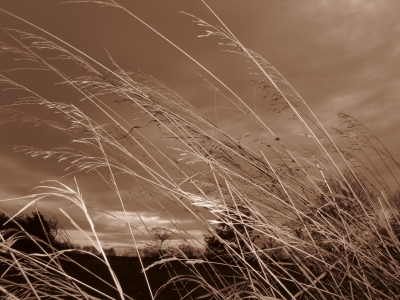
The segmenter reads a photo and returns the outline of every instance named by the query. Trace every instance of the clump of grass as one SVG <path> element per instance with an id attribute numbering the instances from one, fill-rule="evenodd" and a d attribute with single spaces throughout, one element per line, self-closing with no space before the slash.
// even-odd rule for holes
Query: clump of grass
<path id="1" fill-rule="evenodd" d="M 62 40 L 39 28 L 48 38 L 17 30 L 5 30 L 17 46 L 0 43 L 0 52 L 11 53 L 36 64 L 36 69 L 52 71 L 67 85 L 79 92 L 83 99 L 101 112 L 103 118 L 85 113 L 75 105 L 51 101 L 1 74 L 0 82 L 25 94 L 12 104 L 0 108 L 2 122 L 28 121 L 64 132 L 75 147 L 61 147 L 54 149 L 40 149 L 27 146 L 16 146 L 13 150 L 33 156 L 50 157 L 70 163 L 69 172 L 91 172 L 100 176 L 115 192 L 115 198 L 124 214 L 123 221 L 129 231 L 132 245 L 137 249 L 137 233 L 130 224 L 129 213 L 138 213 L 137 206 L 144 205 L 169 223 L 175 234 L 190 242 L 197 237 L 191 236 L 168 209 L 172 204 L 182 208 L 221 246 L 219 251 L 191 259 L 180 255 L 165 257 L 153 265 L 173 266 L 177 261 L 187 268 L 189 275 L 179 274 L 173 267 L 168 269 L 170 277 L 163 286 L 184 284 L 179 296 L 189 298 L 198 290 L 203 290 L 201 299 L 394 299 L 400 296 L 399 234 L 398 209 L 392 201 L 396 195 L 378 171 L 377 162 L 382 161 L 397 182 L 394 169 L 400 165 L 362 124 L 350 116 L 341 115 L 345 128 L 337 131 L 350 141 L 351 151 L 341 151 L 306 103 L 284 77 L 260 55 L 244 47 L 215 14 L 220 25 L 215 26 L 193 16 L 194 23 L 207 28 L 206 36 L 218 36 L 226 47 L 247 59 L 275 106 L 280 112 L 288 109 L 303 129 L 302 135 L 308 142 L 308 149 L 300 148 L 293 140 L 277 135 L 260 115 L 218 78 L 196 61 L 216 81 L 215 85 L 206 79 L 208 87 L 223 98 L 252 131 L 242 137 L 234 136 L 211 121 L 169 86 L 148 75 L 126 71 L 119 67 L 110 56 L 114 69 L 110 69 Z M 84 285 L 64 272 L 55 258 L 65 257 L 66 250 L 29 255 L 14 251 L 10 238 L 2 241 L 2 247 L 11 254 L 7 264 L 22 273 L 26 281 L 15 288 L 4 278 L 3 298 L 64 298 L 93 298 L 79 287 Z M 108 267 L 120 299 L 127 298 L 102 249 L 87 206 L 76 183 L 74 190 L 60 182 L 39 187 L 45 191 L 28 196 L 29 205 L 49 197 L 65 199 L 78 206 L 91 226 L 93 240 L 65 210 L 61 211 L 101 254 L 101 260 Z M 55 67 L 42 50 L 79 67 L 84 75 L 74 78 Z M 63 117 L 55 120 L 36 117 L 23 111 L 25 105 L 35 105 Z M 115 103 L 129 106 L 137 119 L 134 123 L 123 117 L 110 103 L 110 98 Z M 138 18 L 114 1 L 90 1 L 119 8 Z M 147 281 L 151 297 L 156 298 L 162 290 L 154 291 L 151 282 Z M 373 161 L 367 151 L 373 150 L 379 159 Z M 153 267 L 142 265 L 143 277 Z M 205 264 L 213 276 L 206 276 L 202 271 Z M 221 228 L 228 228 L 229 238 L 221 234 Z M 133 196 L 132 185 L 141 197 Z M 144 228 L 150 232 L 147 223 L 141 218 Z M 358 168 L 358 163 L 364 163 L 364 169 Z M 37 257 L 44 257 L 49 263 L 44 262 Z M 99 121 L 108 117 L 108 123 Z"/>

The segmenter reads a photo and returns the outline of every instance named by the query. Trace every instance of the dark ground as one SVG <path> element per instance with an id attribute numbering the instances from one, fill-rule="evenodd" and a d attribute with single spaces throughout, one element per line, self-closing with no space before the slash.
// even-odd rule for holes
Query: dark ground
<path id="1" fill-rule="evenodd" d="M 109 257 L 109 262 L 119 281 L 125 294 L 136 300 L 147 300 L 151 298 L 144 275 L 141 271 L 142 268 L 137 257 Z M 189 276 L 193 279 L 198 281 L 199 277 L 190 272 L 191 266 L 188 266 L 178 261 L 171 261 L 168 267 L 160 265 L 156 265 L 146 272 L 148 279 L 151 284 L 153 294 L 174 275 L 183 275 Z M 64 261 L 62 265 L 66 273 L 116 299 L 120 299 L 119 294 L 114 289 L 73 263 Z M 182 299 L 188 292 L 197 287 L 186 299 L 195 299 L 208 293 L 196 283 L 186 283 L 184 287 L 180 282 L 175 285 L 171 284 L 164 287 L 156 299 L 159 300 L 171 300 Z M 113 285 L 113 281 L 106 266 L 93 256 L 80 254 L 70 254 L 69 256 L 75 261 Z M 210 267 L 207 267 L 201 264 L 196 264 L 197 269 L 208 282 L 214 282 L 213 285 L 217 284 L 217 277 Z M 228 267 L 219 265 L 218 268 L 219 273 L 224 275 L 229 285 L 237 282 L 238 278 L 233 276 L 232 270 Z M 158 260 L 155 258 L 143 258 L 145 268 L 146 267 Z M 298 288 L 289 282 L 286 282 L 288 288 L 292 291 L 296 292 Z M 19 277 L 13 277 L 13 281 L 21 283 L 26 283 L 20 275 Z M 91 294 L 101 299 L 105 297 L 87 289 L 86 290 Z M 1 273 L 5 270 L 2 266 Z M 206 297 L 201 299 L 208 299 Z"/>
<path id="2" fill-rule="evenodd" d="M 116 274 L 125 293 L 136 300 L 146 299 L 151 299 L 143 273 L 141 273 L 141 266 L 138 257 L 110 257 L 109 260 L 113 270 Z M 172 261 L 167 266 L 157 265 L 153 267 L 146 273 L 151 284 L 153 294 L 174 275 L 191 275 L 193 279 L 200 279 L 190 272 L 190 267 L 178 261 Z M 158 300 L 171 300 L 180 299 L 192 289 L 198 286 L 194 283 L 187 283 L 184 288 L 182 284 L 175 285 L 170 284 L 165 287 L 157 297 Z M 112 279 L 107 268 L 98 263 L 94 257 L 83 255 L 75 255 L 73 259 L 89 269 L 95 271 L 96 274 L 112 284 Z M 103 284 L 99 284 L 98 280 L 92 277 L 88 277 L 86 273 L 79 268 L 75 268 L 70 264 L 66 264 L 65 271 L 74 275 L 77 279 L 81 279 L 85 282 L 93 285 L 117 299 L 119 298 L 118 294 Z M 200 264 L 196 264 L 196 268 L 207 281 L 211 282 L 213 279 L 216 284 L 218 281 L 217 277 L 210 267 Z M 232 270 L 229 267 L 218 265 L 217 269 L 219 273 L 224 275 L 228 282 L 233 283 L 239 279 L 234 278 Z M 204 289 L 199 288 L 191 293 L 192 300 L 207 293 Z M 145 267 L 158 260 L 155 258 L 143 258 Z M 296 287 L 287 282 L 287 286 L 291 291 L 296 290 Z"/>
<path id="3" fill-rule="evenodd" d="M 137 257 L 109 257 L 110 264 L 116 275 L 125 293 L 134 299 L 140 300 L 151 299 L 150 295 L 144 275 L 141 271 L 142 268 Z M 148 279 L 151 284 L 153 295 L 155 294 L 159 287 L 166 283 L 171 278 L 172 272 L 176 272 L 176 275 L 189 275 L 190 273 L 187 267 L 178 262 L 172 261 L 168 267 L 157 265 L 146 272 Z M 108 287 L 92 276 L 90 276 L 80 268 L 69 263 L 64 266 L 66 272 L 83 281 L 118 299 L 119 295 L 113 289 Z M 112 279 L 106 266 L 101 264 L 93 257 L 82 255 L 75 255 L 73 258 L 74 260 L 90 270 L 94 271 L 96 275 L 108 281 L 108 282 L 113 283 Z M 170 284 L 161 292 L 157 299 L 166 300 L 181 299 L 188 291 L 182 290 L 179 294 L 178 287 Z M 158 260 L 155 258 L 144 258 L 143 261 L 145 268 Z M 208 271 L 200 266 L 196 266 L 204 271 L 201 273 L 208 277 Z M 204 295 L 204 291 L 198 290 L 194 294 L 194 296 Z M 193 288 L 194 284 L 188 286 Z"/>

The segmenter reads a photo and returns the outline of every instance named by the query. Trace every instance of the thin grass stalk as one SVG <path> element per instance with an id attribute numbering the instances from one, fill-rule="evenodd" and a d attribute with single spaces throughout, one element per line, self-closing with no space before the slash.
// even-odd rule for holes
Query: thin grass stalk
<path id="1" fill-rule="evenodd" d="M 115 176 L 119 170 L 133 178 L 146 190 L 145 184 L 150 184 L 158 193 L 176 201 L 183 207 L 189 207 L 180 197 L 188 201 L 194 206 L 206 207 L 214 217 L 222 221 L 226 219 L 227 225 L 233 229 L 235 241 L 239 246 L 238 251 L 222 240 L 233 262 L 232 269 L 236 268 L 240 278 L 245 279 L 248 284 L 239 283 L 232 285 L 226 283 L 226 287 L 219 290 L 200 280 L 197 282 L 222 296 L 221 291 L 229 291 L 228 297 L 239 297 L 241 289 L 251 288 L 251 293 L 258 294 L 257 281 L 258 276 L 268 286 L 269 282 L 265 272 L 267 267 L 257 254 L 260 249 L 251 243 L 250 229 L 266 235 L 284 245 L 284 250 L 294 255 L 294 261 L 298 260 L 298 267 L 310 283 L 304 291 L 312 290 L 306 294 L 315 299 L 314 291 L 321 297 L 343 296 L 340 286 L 345 278 L 336 277 L 343 273 L 339 268 L 315 274 L 303 260 L 309 259 L 325 267 L 333 256 L 319 244 L 321 238 L 315 236 L 316 232 L 340 254 L 339 246 L 349 250 L 345 255 L 345 273 L 354 278 L 355 286 L 351 283 L 350 288 L 351 298 L 358 297 L 361 290 L 368 299 L 377 294 L 385 295 L 376 288 L 376 280 L 373 280 L 373 269 L 388 278 L 396 278 L 394 273 L 385 270 L 386 262 L 380 261 L 374 262 L 373 255 L 382 255 L 390 261 L 396 261 L 387 245 L 386 236 L 380 235 L 380 226 L 389 229 L 389 238 L 396 239 L 388 218 L 385 214 L 379 222 L 369 217 L 371 210 L 366 208 L 324 145 L 319 140 L 305 120 L 292 104 L 285 92 L 276 83 L 275 88 L 279 91 L 313 138 L 323 155 L 314 162 L 308 160 L 293 152 L 280 139 L 276 139 L 286 153 L 274 148 L 274 152 L 283 164 L 285 170 L 281 171 L 263 153 L 255 155 L 246 145 L 242 146 L 239 141 L 217 130 L 220 135 L 228 140 L 231 144 L 208 133 L 202 126 L 215 129 L 214 125 L 206 120 L 196 112 L 178 105 L 179 113 L 175 112 L 173 107 L 161 107 L 162 112 L 167 113 L 168 123 L 161 118 L 156 120 L 184 147 L 178 150 L 193 157 L 189 160 L 206 163 L 210 170 L 202 172 L 188 173 L 171 159 L 168 167 L 184 176 L 181 181 L 172 179 L 172 174 L 158 162 L 158 158 L 152 155 L 152 150 L 140 145 L 140 141 L 133 137 L 132 132 L 140 133 L 134 126 L 127 130 L 104 110 L 103 112 L 125 132 L 126 136 L 133 139 L 156 166 L 142 162 L 121 143 L 94 122 L 85 116 L 80 123 L 92 133 L 91 139 L 79 140 L 101 152 L 101 157 L 93 160 L 90 170 L 106 167 L 111 177 L 110 187 L 116 192 L 123 209 L 130 232 L 136 247 L 135 239 Z M 264 219 L 260 206 L 279 213 L 287 220 L 297 218 L 306 232 L 307 241 L 297 240 L 286 233 L 276 236 L 272 225 L 263 224 Z M 332 192 L 336 183 L 341 187 L 344 182 L 353 195 L 354 205 L 362 211 L 362 215 L 352 220 L 352 211 L 346 211 L 339 207 L 339 202 L 343 197 Z M 367 238 L 358 235 L 354 228 L 359 225 L 364 230 L 376 234 L 383 249 L 374 251 L 361 249 L 367 242 Z M 237 212 L 239 203 L 245 203 L 254 215 L 253 219 L 258 226 L 247 224 L 241 216 L 235 217 L 228 208 L 228 201 L 232 202 Z M 146 171 L 146 175 L 140 175 L 127 166 L 123 166 L 112 156 L 116 150 L 122 152 L 138 164 Z M 209 176 L 223 204 L 219 206 L 213 203 L 213 196 L 207 194 L 197 182 L 198 178 Z M 321 178 L 315 177 L 315 172 L 308 172 L 305 167 L 299 179 L 285 161 L 285 157 L 289 157 L 301 168 L 300 160 L 311 166 L 316 166 Z M 264 73 L 274 85 L 276 81 L 259 62 L 259 57 L 243 47 L 227 28 L 229 36 Z M 138 88 L 134 81 L 129 79 L 127 73 L 121 70 L 112 73 L 131 88 L 135 90 L 149 102 L 145 89 Z M 223 161 L 231 155 L 240 158 L 240 163 L 247 163 L 256 169 L 262 177 L 254 179 L 235 160 Z M 221 159 L 209 151 L 212 146 L 202 144 L 197 135 L 201 138 L 209 139 L 224 150 Z M 125 90 L 126 86 L 115 86 L 121 94 L 125 95 L 147 114 L 152 115 L 150 111 Z M 62 77 L 78 91 L 84 91 L 84 81 L 74 81 L 66 77 Z M 254 269 L 246 260 L 246 256 L 255 256 L 263 272 Z M 279 207 L 259 200 L 258 195 L 267 195 L 279 202 Z M 189 211 L 207 228 L 212 228 L 210 223 L 191 209 Z M 372 199 L 357 177 L 355 177 L 369 202 L 373 203 Z M 143 139 L 163 156 L 168 158 L 144 135 Z M 336 217 L 325 213 L 330 206 L 340 214 Z M 314 198 L 320 192 L 326 204 L 320 205 Z M 277 187 L 270 187 L 262 181 L 266 179 L 277 182 Z M 270 271 L 271 276 L 286 289 L 279 276 Z M 186 118 L 184 114 L 197 117 L 198 125 Z M 102 93 L 88 93 L 84 97 L 90 100 Z M 334 282 L 327 284 L 321 282 L 329 274 Z M 347 255 L 354 256 L 355 264 L 350 267 Z M 239 192 L 245 182 L 249 187 L 245 194 Z M 321 179 L 328 191 L 324 193 L 318 183 Z M 112 89 L 113 81 L 103 78 L 105 84 Z M 168 212 L 165 218 L 177 226 L 174 220 Z M 240 232 L 234 227 L 238 224 L 244 226 L 244 232 Z M 311 248 L 315 251 L 309 255 L 303 246 Z M 258 117 L 253 110 L 241 103 L 250 113 Z M 154 108 L 160 109 L 160 104 L 150 101 Z M 332 293 L 330 289 L 335 286 L 339 288 L 338 292 Z M 331 171 L 332 183 L 326 179 Z M 378 284 L 389 285 L 378 278 Z M 109 1 L 117 7 L 122 8 L 114 1 Z M 81 166 L 90 167 L 84 160 Z M 323 126 L 317 128 L 327 134 Z M 377 207 L 373 205 L 374 213 L 378 213 Z M 283 83 L 295 91 L 285 80 Z M 199 192 L 201 196 L 195 195 L 192 190 Z M 97 245 L 101 244 L 95 233 Z M 300 286 L 306 286 L 292 278 Z M 240 111 L 245 112 L 241 107 L 237 106 Z M 354 269 L 354 276 L 349 272 Z M 320 283 L 325 290 L 319 288 Z M 295 244 L 302 241 L 303 245 Z M 270 258 L 273 264 L 277 262 Z M 365 294 L 363 287 L 367 289 Z"/>

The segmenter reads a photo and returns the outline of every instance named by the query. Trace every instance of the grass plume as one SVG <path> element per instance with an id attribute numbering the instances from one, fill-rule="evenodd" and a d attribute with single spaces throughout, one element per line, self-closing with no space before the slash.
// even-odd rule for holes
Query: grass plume
<path id="1" fill-rule="evenodd" d="M 396 170 L 400 165 L 372 133 L 361 123 L 346 114 L 339 115 L 345 128 L 335 132 L 346 138 L 350 148 L 341 150 L 305 101 L 282 75 L 261 55 L 245 47 L 204 1 L 220 25 L 213 25 L 189 14 L 194 23 L 207 29 L 203 37 L 219 37 L 226 50 L 246 59 L 252 71 L 259 76 L 254 85 L 262 86 L 274 110 L 293 117 L 300 130 L 301 142 L 277 134 L 262 116 L 220 79 L 175 44 L 173 46 L 206 71 L 211 79 L 205 79 L 206 86 L 225 101 L 225 108 L 252 130 L 239 138 L 213 122 L 170 86 L 146 74 L 123 70 L 109 54 L 113 70 L 56 36 L 16 16 L 20 20 L 40 30 L 43 36 L 12 29 L 3 29 L 16 46 L 0 42 L 0 52 L 4 55 L 14 55 L 30 64 L 34 70 L 52 72 L 67 86 L 78 92 L 83 102 L 88 103 L 97 111 L 92 115 L 76 105 L 51 100 L 1 74 L 0 81 L 8 89 L 16 89 L 23 95 L 13 102 L 0 107 L 1 122 L 27 122 L 60 131 L 70 143 L 50 150 L 28 146 L 14 146 L 14 151 L 35 157 L 49 158 L 68 162 L 68 174 L 87 172 L 99 176 L 115 193 L 115 199 L 124 215 L 119 219 L 129 232 L 132 245 L 137 249 L 137 232 L 131 224 L 130 216 L 136 214 L 147 232 L 152 231 L 137 209 L 137 205 L 143 205 L 167 222 L 176 235 L 189 242 L 206 243 L 189 233 L 168 208 L 174 206 L 181 208 L 197 222 L 197 226 L 222 246 L 193 259 L 171 250 L 152 265 L 145 267 L 138 254 L 152 300 L 156 299 L 165 286 L 182 284 L 180 298 L 191 298 L 198 289 L 204 292 L 197 299 L 393 299 L 400 297 L 398 195 L 382 175 L 382 168 L 387 169 L 397 185 Z M 67 250 L 56 250 L 27 255 L 12 248 L 14 235 L 4 239 L 5 232 L 1 232 L 1 250 L 10 254 L 3 259 L 7 267 L 0 280 L 3 299 L 53 298 L 95 299 L 85 283 L 66 274 L 57 259 L 70 260 Z M 50 198 L 63 199 L 78 207 L 90 225 L 91 236 L 81 228 L 65 210 L 60 210 L 102 255 L 98 258 L 107 266 L 119 298 L 128 299 L 104 252 L 86 203 L 76 183 L 74 189 L 60 182 L 53 181 L 39 188 L 40 192 L 24 197 L 29 202 L 19 213 L 34 203 Z M 146 274 L 154 267 L 161 265 L 167 267 L 170 276 L 160 290 L 155 291 Z M 172 44 L 170 40 L 113 0 L 105 1 L 69 1 L 74 2 L 90 2 L 121 9 L 144 24 L 166 41 Z M 76 66 L 83 75 L 73 77 L 57 67 L 49 56 Z M 15 270 L 23 275 L 25 282 L 14 287 L 7 275 Z M 124 117 L 114 104 L 130 108 L 134 119 Z M 38 117 L 26 111 L 33 105 L 43 111 L 48 118 Z M 188 273 L 181 275 L 173 268 L 178 264 L 186 268 Z M 204 276 L 203 265 L 213 272 L 213 277 Z M 222 238 L 222 228 L 228 228 L 229 238 Z M 98 298 L 113 298 L 98 290 Z"/>

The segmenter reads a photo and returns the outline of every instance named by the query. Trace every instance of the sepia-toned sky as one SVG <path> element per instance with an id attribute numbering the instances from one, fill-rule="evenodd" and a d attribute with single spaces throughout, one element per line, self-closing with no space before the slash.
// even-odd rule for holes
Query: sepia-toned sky
<path id="1" fill-rule="evenodd" d="M 343 112 L 355 117 L 375 133 L 396 158 L 400 157 L 399 143 L 400 115 L 400 20 L 398 16 L 400 2 L 395 0 L 312 0 L 292 1 L 270 0 L 208 0 L 207 2 L 244 46 L 262 55 L 291 83 L 326 127 L 338 127 L 337 113 Z M 50 32 L 108 66 L 113 67 L 105 49 L 124 70 L 141 71 L 176 87 L 183 97 L 205 114 L 214 117 L 214 95 L 206 89 L 200 76 L 208 76 L 198 66 L 142 24 L 121 10 L 87 3 L 65 4 L 55 0 L 1 0 L 0 7 Z M 206 29 L 195 25 L 191 17 L 178 12 L 183 11 L 213 24 L 219 23 L 201 1 L 189 0 L 127 0 L 118 2 L 167 37 L 224 81 L 242 97 L 253 97 L 257 91 L 246 76 L 250 71 L 245 60 L 230 53 L 222 52 L 217 38 L 198 38 Z M 0 125 L 0 199 L 26 195 L 43 180 L 58 179 L 67 184 L 73 184 L 73 177 L 61 178 L 67 165 L 52 159 L 33 158 L 12 152 L 10 145 L 39 145 L 43 148 L 57 147 L 59 135 L 52 132 L 43 133 L 43 128 L 32 128 L 32 124 L 20 123 Z M 6 73 L 10 77 L 52 100 L 79 103 L 79 95 L 55 85 L 59 80 L 44 73 L 23 70 Z M 92 206 L 118 215 L 122 213 L 110 201 L 112 190 L 102 186 L 88 175 L 83 173 L 76 176 Z M 124 244 L 124 234 L 118 232 L 119 225 L 113 219 L 93 210 L 92 215 L 105 245 Z M 0 11 L 0 27 L 17 29 L 38 34 L 44 34 L 19 20 Z M 201 239 L 202 233 L 185 213 L 170 207 L 172 211 L 186 228 Z M 21 66 L 12 56 L 0 54 L 0 70 Z M 163 226 L 163 221 L 144 209 L 141 214 L 151 226 Z M 14 214 L 23 204 L 12 202 L 0 202 L 0 208 Z M 5 91 L 0 94 L 0 105 L 10 104 L 16 95 L 11 91 Z M 232 131 L 239 130 L 240 124 L 229 124 L 229 116 L 220 115 L 217 120 Z M 278 130 L 286 125 L 279 122 L 277 116 L 268 120 L 267 124 Z M 58 213 L 58 204 L 47 202 L 40 209 Z M 8 35 L 0 30 L 0 41 L 17 45 Z M 75 218 L 84 223 L 83 216 L 77 213 Z M 76 235 L 76 243 L 85 243 Z M 140 221 L 132 214 L 133 223 Z M 64 227 L 72 229 L 67 221 Z M 262 110 L 264 106 L 260 103 L 258 109 Z"/>

